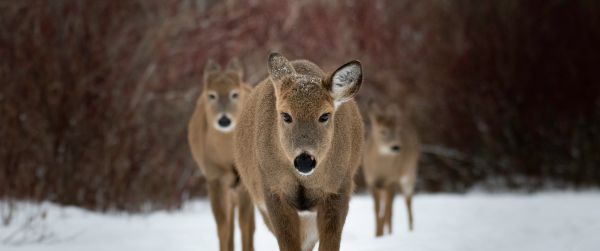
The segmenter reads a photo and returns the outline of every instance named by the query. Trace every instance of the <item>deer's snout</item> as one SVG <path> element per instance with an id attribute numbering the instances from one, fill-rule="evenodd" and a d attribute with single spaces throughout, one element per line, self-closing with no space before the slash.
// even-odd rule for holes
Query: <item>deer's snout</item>
<path id="1" fill-rule="evenodd" d="M 231 123 L 231 119 L 230 119 L 225 115 L 223 115 L 219 118 L 218 122 L 219 126 L 224 127 L 222 128 L 228 127 Z"/>
<path id="2" fill-rule="evenodd" d="M 310 175 L 313 171 L 316 166 L 316 161 L 315 157 L 305 152 L 303 152 L 294 159 L 294 165 L 298 172 L 303 175 Z"/>
<path id="3" fill-rule="evenodd" d="M 235 121 L 231 118 L 230 114 L 222 113 L 218 115 L 216 120 L 213 125 L 217 130 L 224 133 L 228 133 L 233 131 L 235 127 Z"/>

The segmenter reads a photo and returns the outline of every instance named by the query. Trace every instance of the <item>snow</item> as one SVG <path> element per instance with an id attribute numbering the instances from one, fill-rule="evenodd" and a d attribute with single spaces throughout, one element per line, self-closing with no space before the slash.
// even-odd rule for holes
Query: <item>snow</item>
<path id="1" fill-rule="evenodd" d="M 517 250 L 600 250 L 600 192 L 546 192 L 532 195 L 520 194 L 496 194 L 474 193 L 465 195 L 439 194 L 418 195 L 414 198 L 415 232 L 408 232 L 405 207 L 400 196 L 395 200 L 393 234 L 380 238 L 374 238 L 374 216 L 372 199 L 365 195 L 353 197 L 343 236 L 341 250 Z M 0 242 L 16 230 L 27 214 L 41 209 L 47 210 L 47 216 L 37 227 L 52 237 L 41 243 L 29 243 L 17 246 L 4 243 L 0 243 L 0 251 L 59 251 L 168 250 L 218 250 L 218 241 L 214 222 L 208 201 L 193 201 L 180 211 L 172 212 L 157 212 L 144 215 L 102 214 L 71 207 L 62 207 L 47 203 L 36 206 L 19 202 L 17 216 L 12 224 L 0 227 Z M 257 213 L 255 241 L 255 250 L 277 250 L 276 240 L 266 228 Z M 240 250 L 240 232 L 236 229 L 236 247 Z"/>

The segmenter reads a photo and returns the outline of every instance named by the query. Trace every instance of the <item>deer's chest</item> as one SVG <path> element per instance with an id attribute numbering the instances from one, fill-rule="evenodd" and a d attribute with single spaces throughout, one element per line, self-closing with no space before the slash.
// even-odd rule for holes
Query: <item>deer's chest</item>
<path id="1" fill-rule="evenodd" d="M 206 146 L 206 157 L 214 163 L 220 166 L 229 167 L 233 166 L 234 162 L 233 149 L 233 133 L 223 133 L 210 131 L 207 133 Z"/>

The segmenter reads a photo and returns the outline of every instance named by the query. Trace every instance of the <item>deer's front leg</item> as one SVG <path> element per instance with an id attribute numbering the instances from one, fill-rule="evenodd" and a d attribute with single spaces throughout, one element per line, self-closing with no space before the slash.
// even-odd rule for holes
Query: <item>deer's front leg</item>
<path id="1" fill-rule="evenodd" d="M 345 193 L 340 194 L 335 194 L 329 195 L 323 200 L 318 209 L 317 222 L 319 233 L 320 244 L 319 245 L 319 250 L 324 251 L 339 250 L 340 246 L 342 231 L 348 211 L 350 195 Z"/>
<path id="2" fill-rule="evenodd" d="M 371 189 L 374 200 L 374 205 L 375 219 L 376 235 L 374 236 L 378 237 L 383 235 L 383 217 L 381 214 L 381 202 L 383 198 L 382 198 L 380 189 L 376 187 L 374 187 Z"/>
<path id="3" fill-rule="evenodd" d="M 300 223 L 298 214 L 296 209 L 291 206 L 287 201 L 276 194 L 268 192 L 265 195 L 265 200 L 270 221 L 272 225 L 274 233 L 276 236 L 280 250 L 285 251 L 301 251 L 301 246 L 300 233 L 299 229 Z"/>
<path id="4" fill-rule="evenodd" d="M 207 181 L 208 188 L 208 192 L 214 217 L 217 224 L 217 229 L 221 251 L 229 251 L 233 250 L 233 207 L 228 192 L 229 187 L 226 186 L 221 179 Z"/>
<path id="5" fill-rule="evenodd" d="M 246 189 L 243 185 L 239 185 L 238 190 L 239 212 L 239 222 L 241 231 L 242 239 L 242 251 L 254 251 L 253 241 L 253 237 L 255 229 L 254 208 L 250 195 Z"/>

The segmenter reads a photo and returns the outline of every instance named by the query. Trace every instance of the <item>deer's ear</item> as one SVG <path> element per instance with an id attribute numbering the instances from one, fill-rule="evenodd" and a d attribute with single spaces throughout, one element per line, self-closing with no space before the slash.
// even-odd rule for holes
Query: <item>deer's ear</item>
<path id="1" fill-rule="evenodd" d="M 343 65 L 333 72 L 333 73 L 326 82 L 325 87 L 330 93 L 334 99 L 336 103 L 340 104 L 349 100 L 353 98 L 357 93 L 360 88 L 362 81 L 362 67 L 359 61 L 354 60 Z"/>
<path id="2" fill-rule="evenodd" d="M 270 77 L 273 81 L 279 81 L 286 77 L 291 75 L 295 73 L 295 70 L 286 58 L 280 54 L 276 52 L 272 52 L 269 56 L 268 61 L 268 69 Z"/>
<path id="3" fill-rule="evenodd" d="M 204 68 L 204 74 L 203 72 L 204 79 L 204 83 L 207 83 L 208 76 L 213 73 L 220 71 L 220 66 L 211 59 L 209 59 L 206 64 Z"/>
<path id="4" fill-rule="evenodd" d="M 220 71 L 220 65 L 216 63 L 216 62 L 211 59 L 209 59 L 206 64 L 204 70 L 204 74 L 208 73 L 212 73 L 215 72 Z"/>
<path id="5" fill-rule="evenodd" d="M 295 72 L 294 68 L 286 58 L 280 54 L 275 52 L 271 52 L 269 56 L 268 61 L 268 69 L 270 77 L 273 83 L 276 96 L 279 96 L 280 91 L 283 85 L 283 79 L 287 77 L 292 76 Z"/>
<path id="6" fill-rule="evenodd" d="M 239 77 L 240 81 L 243 77 L 244 71 L 243 72 L 243 67 L 241 61 L 236 57 L 232 59 L 231 59 L 228 64 L 226 70 L 229 71 L 236 73 Z"/>

